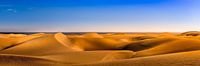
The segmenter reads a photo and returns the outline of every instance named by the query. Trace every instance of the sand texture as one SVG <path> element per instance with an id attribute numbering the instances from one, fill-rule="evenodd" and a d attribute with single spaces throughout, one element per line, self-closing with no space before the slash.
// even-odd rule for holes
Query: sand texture
<path id="1" fill-rule="evenodd" d="M 174 33 L 133 33 L 114 33 L 99 34 L 92 32 L 94 33 L 76 34 L 65 34 L 61 33 L 49 34 L 42 33 L 32 34 L 0 34 L 0 66 L 200 66 L 200 35 L 199 37 L 200 32 L 196 32 Z"/>

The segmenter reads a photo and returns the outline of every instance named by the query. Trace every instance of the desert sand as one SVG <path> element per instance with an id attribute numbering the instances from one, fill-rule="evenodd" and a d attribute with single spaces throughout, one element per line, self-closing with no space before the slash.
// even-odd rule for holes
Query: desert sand
<path id="1" fill-rule="evenodd" d="M 114 33 L 100 34 L 92 32 L 93 33 L 77 34 L 65 34 L 61 33 L 49 34 L 45 33 L 29 34 L 0 34 L 0 66 L 200 66 L 200 36 L 200 32 L 192 31 L 193 32 L 175 33 Z"/>

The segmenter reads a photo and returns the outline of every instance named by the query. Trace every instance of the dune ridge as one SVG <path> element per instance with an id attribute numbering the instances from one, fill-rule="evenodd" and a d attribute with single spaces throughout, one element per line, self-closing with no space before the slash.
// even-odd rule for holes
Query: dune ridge
<path id="1" fill-rule="evenodd" d="M 199 54 L 200 56 L 200 52 L 199 50 L 197 51 L 192 51 L 186 52 L 174 53 L 170 54 L 158 55 L 154 56 L 142 57 L 134 58 L 130 59 L 120 60 L 105 62 L 90 63 L 84 64 L 75 64 L 72 66 L 198 66 L 200 65 L 199 61 L 200 58 Z"/>
<path id="2" fill-rule="evenodd" d="M 0 66 L 200 66 L 200 56 L 199 58 L 200 52 L 200 37 L 198 32 L 188 32 L 176 34 L 172 33 L 143 33 L 139 34 L 139 33 L 135 34 L 127 33 L 129 34 L 124 33 L 120 33 L 100 34 L 92 32 L 91 33 L 79 34 L 66 34 L 60 33 L 50 34 L 40 33 L 28 35 L 24 34 L 0 34 Z"/>
<path id="3" fill-rule="evenodd" d="M 61 38 L 59 42 L 55 37 L 55 35 L 49 34 L 48 34 L 44 36 L 30 41 L 23 43 L 14 47 L 9 48 L 1 51 L 0 53 L 7 54 L 12 54 L 27 55 L 43 55 L 47 54 L 63 52 L 72 51 L 72 50 L 76 51 L 76 50 L 69 48 L 71 47 L 65 46 L 69 44 L 67 42 L 65 45 L 61 43 L 65 43 L 60 41 L 62 40 Z"/>
<path id="4" fill-rule="evenodd" d="M 1 42 L 0 46 L 0 50 L 7 49 L 5 48 L 9 47 L 20 44 L 21 43 L 34 39 L 41 37 L 43 34 L 31 34 L 33 35 L 24 36 L 12 37 L 0 38 L 0 42 Z M 14 36 L 13 34 L 12 36 Z"/>
<path id="5" fill-rule="evenodd" d="M 194 39 L 180 39 L 178 40 L 166 43 L 164 43 L 160 45 L 156 46 L 152 48 L 140 51 L 139 50 L 135 56 L 144 56 L 153 55 L 164 54 L 169 53 L 180 52 L 191 51 L 196 50 L 200 50 L 200 40 Z"/>

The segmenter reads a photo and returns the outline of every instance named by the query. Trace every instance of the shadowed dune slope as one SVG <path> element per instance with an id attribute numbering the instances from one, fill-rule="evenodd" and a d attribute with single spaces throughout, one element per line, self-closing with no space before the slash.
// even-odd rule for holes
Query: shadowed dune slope
<path id="1" fill-rule="evenodd" d="M 156 38 L 157 37 L 149 36 L 135 36 L 137 37 L 132 37 L 133 42 L 134 41 L 143 40 Z"/>
<path id="2" fill-rule="evenodd" d="M 85 51 L 90 50 L 88 51 L 95 50 L 106 50 L 117 49 L 121 49 L 128 44 L 130 43 L 122 40 L 117 40 L 109 38 L 75 38 L 74 41 L 75 39 L 74 44 L 76 45 L 84 50 L 87 50 Z"/>
<path id="3" fill-rule="evenodd" d="M 160 44 L 170 42 L 178 39 L 178 38 L 164 37 L 166 38 L 162 38 L 148 39 L 139 41 L 135 41 L 129 44 L 125 47 L 123 49 L 129 50 L 138 51 L 146 49 L 151 48 L 155 46 L 160 45 Z"/>
<path id="4" fill-rule="evenodd" d="M 200 40 L 196 39 L 178 39 L 180 40 L 171 41 L 173 42 L 164 43 L 159 45 L 145 50 L 139 51 L 136 53 L 136 56 L 143 56 L 156 55 L 170 53 L 180 52 L 189 51 L 196 50 L 200 50 Z"/>
<path id="5" fill-rule="evenodd" d="M 61 33 L 51 34 L 47 34 L 41 33 L 28 35 L 22 34 L 0 34 L 0 66 L 200 66 L 200 36 L 190 32 L 191 33 L 186 33 L 182 35 L 174 33 L 152 33 L 130 34 L 100 34 L 96 33 L 76 34 L 71 35 L 70 33 L 65 35 Z"/>
<path id="6" fill-rule="evenodd" d="M 190 31 L 182 33 L 179 35 L 184 36 L 199 36 L 200 34 L 200 32 L 198 31 Z"/>

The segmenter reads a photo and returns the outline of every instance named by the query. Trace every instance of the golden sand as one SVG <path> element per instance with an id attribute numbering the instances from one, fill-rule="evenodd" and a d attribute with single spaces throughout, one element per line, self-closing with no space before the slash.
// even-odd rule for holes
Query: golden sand
<path id="1" fill-rule="evenodd" d="M 41 33 L 28 35 L 24 34 L 0 34 L 0 66 L 200 66 L 199 60 L 200 58 L 200 39 L 199 32 L 187 32 L 182 34 L 174 33 L 148 33 L 128 34 L 124 33 L 112 34 L 113 33 L 108 34 L 88 33 L 80 35 L 76 34 L 71 35 L 59 33 L 53 34 L 49 34 Z"/>

